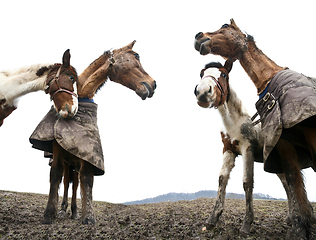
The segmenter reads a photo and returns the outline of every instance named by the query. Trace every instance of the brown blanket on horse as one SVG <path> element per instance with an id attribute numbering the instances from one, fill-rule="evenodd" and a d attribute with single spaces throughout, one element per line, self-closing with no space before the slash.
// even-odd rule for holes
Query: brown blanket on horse
<path id="1" fill-rule="evenodd" d="M 263 135 L 264 135 L 264 148 L 263 152 L 264 164 L 264 170 L 268 172 L 277 173 L 282 173 L 283 171 L 278 155 L 274 148 L 280 137 L 288 138 L 286 129 L 290 128 L 306 119 L 316 115 L 316 79 L 308 77 L 288 69 L 281 71 L 274 76 L 267 88 L 267 93 L 256 103 L 256 107 L 261 119 Z M 296 149 L 300 158 L 300 162 L 303 169 L 311 166 L 315 166 L 312 161 L 309 151 L 304 147 L 297 145 Z M 316 127 L 316 123 L 309 121 L 312 123 L 308 127 Z M 296 141 L 300 140 L 292 139 Z"/>
<path id="2" fill-rule="evenodd" d="M 43 119 L 36 128 L 29 139 L 33 147 L 40 150 L 52 153 L 52 141 L 55 139 L 61 147 L 77 157 L 91 163 L 94 167 L 94 175 L 104 175 L 104 161 L 103 154 L 99 132 L 97 124 L 97 104 L 88 102 L 79 102 L 79 107 L 76 116 L 72 119 L 66 119 L 56 116 L 56 113 L 53 107 L 52 108 Z"/>

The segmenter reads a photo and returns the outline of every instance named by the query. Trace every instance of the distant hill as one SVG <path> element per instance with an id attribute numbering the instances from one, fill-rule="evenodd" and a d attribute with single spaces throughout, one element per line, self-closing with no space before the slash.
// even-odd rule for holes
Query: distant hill
<path id="1" fill-rule="evenodd" d="M 128 202 L 123 203 L 123 204 L 128 205 L 143 204 L 152 203 L 167 202 L 169 201 L 174 202 L 182 200 L 186 200 L 189 201 L 194 200 L 200 198 L 216 198 L 217 196 L 217 191 L 213 190 L 203 190 L 205 191 L 201 191 L 194 193 L 174 193 L 174 192 L 161 195 L 158 196 L 153 198 L 148 198 L 141 200 L 134 201 Z M 284 199 L 277 199 L 270 196 L 266 194 L 256 193 L 253 194 L 253 199 L 272 200 L 286 200 Z M 226 198 L 231 199 L 245 199 L 245 195 L 243 194 L 230 193 L 226 193 Z"/>

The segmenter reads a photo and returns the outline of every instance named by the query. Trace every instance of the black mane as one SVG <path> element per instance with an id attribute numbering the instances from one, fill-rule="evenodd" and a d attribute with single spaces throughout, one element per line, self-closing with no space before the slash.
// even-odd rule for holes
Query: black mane
<path id="1" fill-rule="evenodd" d="M 219 62 L 211 62 L 205 65 L 205 69 L 212 68 L 223 68 L 223 65 Z"/>
<path id="2" fill-rule="evenodd" d="M 247 41 L 250 42 L 255 42 L 254 37 L 251 35 L 247 34 Z"/>

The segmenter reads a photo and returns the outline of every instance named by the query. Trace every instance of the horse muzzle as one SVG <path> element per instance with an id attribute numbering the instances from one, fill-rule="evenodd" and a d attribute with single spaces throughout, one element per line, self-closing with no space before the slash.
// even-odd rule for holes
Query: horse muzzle
<path id="1" fill-rule="evenodd" d="M 195 36 L 195 39 L 194 46 L 197 51 L 200 52 L 201 55 L 207 55 L 210 51 L 209 52 L 209 47 L 211 44 L 211 39 L 209 38 L 208 37 L 203 39 L 203 33 L 201 32 Z"/>
<path id="2" fill-rule="evenodd" d="M 62 108 L 58 110 L 56 106 L 55 105 L 55 109 L 59 116 L 69 119 L 73 118 L 76 114 L 78 110 L 78 102 L 77 98 L 73 98 L 73 104 L 69 105 L 71 104 L 66 103 Z"/>
<path id="3" fill-rule="evenodd" d="M 152 85 L 151 87 L 147 82 L 142 82 L 141 85 L 142 83 L 142 88 L 138 90 L 136 90 L 136 94 L 142 98 L 142 100 L 145 100 L 147 98 L 151 98 L 154 94 L 156 87 L 157 87 L 156 82 L 155 80 Z"/>
<path id="4" fill-rule="evenodd" d="M 204 92 L 202 95 L 198 90 L 198 84 L 195 88 L 194 93 L 197 99 L 197 104 L 201 107 L 205 108 L 209 108 L 213 106 L 212 104 L 213 102 L 212 100 L 211 102 L 208 95 L 211 93 L 211 87 L 210 90 L 208 92 Z"/>

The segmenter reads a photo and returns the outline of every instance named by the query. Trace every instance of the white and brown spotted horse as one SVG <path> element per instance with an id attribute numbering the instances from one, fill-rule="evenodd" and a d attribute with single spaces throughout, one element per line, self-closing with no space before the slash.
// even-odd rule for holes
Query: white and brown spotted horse
<path id="1" fill-rule="evenodd" d="M 212 213 L 206 223 L 206 228 L 210 230 L 215 227 L 224 209 L 224 205 L 226 192 L 226 188 L 231 172 L 235 165 L 236 157 L 240 155 L 243 157 L 243 187 L 245 192 L 246 204 L 246 211 L 244 220 L 240 231 L 246 233 L 250 233 L 250 228 L 254 218 L 253 203 L 253 190 L 254 162 L 263 162 L 262 158 L 263 138 L 260 123 L 257 126 L 252 123 L 251 117 L 243 106 L 242 102 L 238 97 L 236 93 L 229 85 L 229 73 L 232 67 L 232 60 L 228 59 L 223 67 L 220 62 L 212 62 L 206 65 L 201 72 L 201 82 L 196 86 L 195 91 L 199 106 L 206 108 L 217 108 L 221 116 L 226 132 L 221 131 L 221 135 L 223 144 L 223 162 L 219 177 L 219 182 L 217 199 Z M 283 173 L 278 175 L 288 195 L 288 187 Z"/>
<path id="2" fill-rule="evenodd" d="M 62 64 L 37 64 L 13 70 L 7 70 L 0 72 L 0 127 L 3 123 L 3 120 L 13 112 L 17 108 L 17 104 L 20 97 L 29 93 L 41 90 L 49 93 L 54 103 L 54 106 L 58 114 L 63 117 L 73 117 L 76 113 L 78 106 L 76 86 L 77 76 L 75 68 L 70 65 L 70 54 L 68 49 L 63 53 Z"/>

